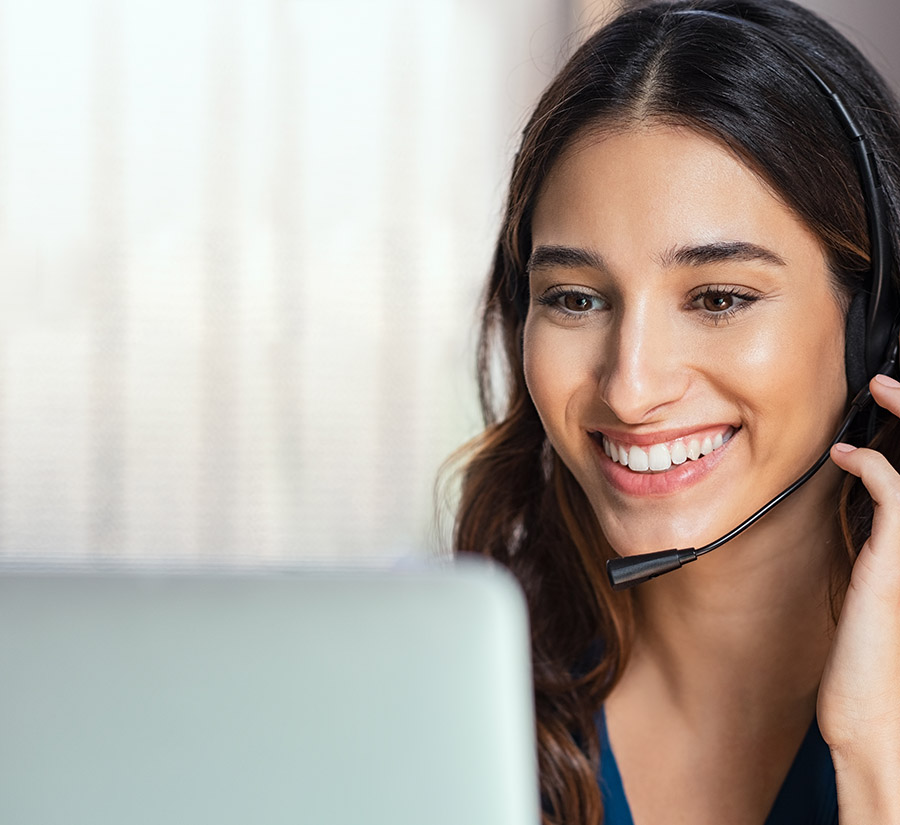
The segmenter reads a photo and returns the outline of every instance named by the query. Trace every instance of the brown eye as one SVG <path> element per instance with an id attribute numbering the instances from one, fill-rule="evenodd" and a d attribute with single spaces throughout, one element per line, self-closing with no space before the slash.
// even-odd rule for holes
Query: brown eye
<path id="1" fill-rule="evenodd" d="M 579 316 L 587 316 L 606 309 L 608 304 L 601 296 L 574 289 L 561 287 L 551 289 L 536 299 L 537 303 L 543 305 L 564 318 L 573 319 Z"/>
<path id="2" fill-rule="evenodd" d="M 730 294 L 716 293 L 708 293 L 702 297 L 703 308 L 707 311 L 713 313 L 723 312 L 732 308 L 735 303 L 735 296 Z"/>
<path id="3" fill-rule="evenodd" d="M 587 295 L 578 293 L 568 293 L 561 297 L 563 306 L 568 312 L 581 313 L 589 311 L 593 308 L 593 298 Z"/>
<path id="4" fill-rule="evenodd" d="M 693 294 L 689 302 L 691 308 L 701 313 L 701 318 L 716 324 L 727 322 L 737 313 L 747 310 L 758 300 L 760 296 L 747 291 L 728 286 L 716 285 L 710 285 Z"/>

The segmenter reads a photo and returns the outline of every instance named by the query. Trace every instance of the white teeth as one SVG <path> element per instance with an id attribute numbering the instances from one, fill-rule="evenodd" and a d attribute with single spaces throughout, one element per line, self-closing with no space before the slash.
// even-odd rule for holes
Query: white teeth
<path id="1" fill-rule="evenodd" d="M 684 444 L 682 441 L 676 441 L 671 448 L 671 462 L 676 465 L 680 465 L 686 461 L 688 457 L 688 454 Z"/>
<path id="2" fill-rule="evenodd" d="M 661 444 L 651 445 L 649 452 L 649 469 L 655 471 L 661 471 L 668 470 L 672 464 L 672 460 L 669 449 L 664 445 Z"/>
<path id="3" fill-rule="evenodd" d="M 665 444 L 654 444 L 646 450 L 634 445 L 627 447 L 603 436 L 602 443 L 604 451 L 610 459 L 636 472 L 663 472 L 670 469 L 672 465 L 680 465 L 689 460 L 696 460 L 720 448 L 732 438 L 734 431 L 730 428 L 724 432 L 717 434 L 713 437 L 707 436 L 701 440 L 694 438 L 687 442 L 678 439 L 669 446 Z"/>
<path id="4" fill-rule="evenodd" d="M 629 468 L 637 472 L 643 472 L 650 469 L 649 459 L 647 453 L 637 446 L 632 446 L 628 453 L 628 464 Z"/>

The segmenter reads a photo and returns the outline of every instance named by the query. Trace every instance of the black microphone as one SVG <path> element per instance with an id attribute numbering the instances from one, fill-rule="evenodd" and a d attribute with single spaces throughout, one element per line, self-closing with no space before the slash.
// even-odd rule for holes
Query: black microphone
<path id="1" fill-rule="evenodd" d="M 607 561 L 607 574 L 613 590 L 623 590 L 674 570 L 723 545 L 739 535 L 803 485 L 821 468 L 827 460 L 832 446 L 842 440 L 856 417 L 872 400 L 868 386 L 864 386 L 854 399 L 836 434 L 825 451 L 807 471 L 788 487 L 727 534 L 700 548 L 673 549 L 617 558 Z M 889 374 L 897 360 L 897 344 L 895 343 L 890 357 L 879 372 Z"/>

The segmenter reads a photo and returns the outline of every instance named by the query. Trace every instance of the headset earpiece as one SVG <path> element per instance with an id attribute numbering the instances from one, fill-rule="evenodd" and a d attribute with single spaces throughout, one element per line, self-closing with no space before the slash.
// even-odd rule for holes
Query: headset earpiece
<path id="1" fill-rule="evenodd" d="M 852 300 L 846 318 L 845 341 L 845 364 L 849 395 L 851 399 L 867 384 L 870 377 L 866 364 L 866 331 L 867 297 L 864 291 L 860 291 Z"/>

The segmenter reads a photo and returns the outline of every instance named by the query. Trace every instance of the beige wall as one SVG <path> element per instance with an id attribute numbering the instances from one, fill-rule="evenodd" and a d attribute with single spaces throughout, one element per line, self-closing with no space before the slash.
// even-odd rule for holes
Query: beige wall
<path id="1" fill-rule="evenodd" d="M 900 4 L 895 0 L 855 0 L 851 3 L 846 0 L 807 0 L 804 4 L 821 15 L 859 47 L 893 86 L 896 92 L 900 95 L 900 58 L 896 46 L 900 40 Z"/>

